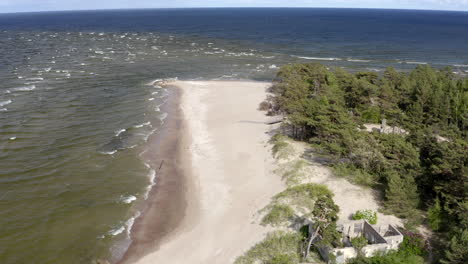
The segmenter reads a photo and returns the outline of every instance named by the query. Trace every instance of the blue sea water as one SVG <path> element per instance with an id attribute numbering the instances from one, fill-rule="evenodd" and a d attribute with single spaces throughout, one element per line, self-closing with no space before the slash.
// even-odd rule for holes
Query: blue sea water
<path id="1" fill-rule="evenodd" d="M 451 66 L 457 74 L 468 75 L 468 12 L 350 9 L 258 9 L 189 9 L 121 10 L 0 14 L 0 263 L 90 263 L 97 259 L 117 260 L 128 245 L 130 232 L 140 204 L 145 200 L 149 188 L 154 184 L 155 168 L 141 157 L 150 134 L 158 132 L 164 124 L 164 113 L 160 110 L 168 91 L 151 84 L 153 80 L 177 77 L 183 79 L 242 79 L 271 80 L 280 65 L 297 62 L 318 62 L 355 71 L 363 70 L 381 72 L 389 65 L 405 71 L 419 64 L 430 64 L 436 67 Z"/>

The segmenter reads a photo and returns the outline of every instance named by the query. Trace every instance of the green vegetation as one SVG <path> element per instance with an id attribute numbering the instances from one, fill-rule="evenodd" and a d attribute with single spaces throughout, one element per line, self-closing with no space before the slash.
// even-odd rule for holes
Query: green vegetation
<path id="1" fill-rule="evenodd" d="M 263 225 L 267 225 L 269 224 L 274 226 L 279 225 L 286 222 L 291 221 L 294 216 L 294 211 L 289 205 L 279 204 L 276 204 L 272 205 L 268 213 L 263 217 L 262 222 Z"/>
<path id="2" fill-rule="evenodd" d="M 419 235 L 411 233 L 406 233 L 404 239 L 404 240 L 400 246 L 399 250 L 390 252 L 384 255 L 378 255 L 373 257 L 367 258 L 360 256 L 350 261 L 349 264 L 420 264 L 424 263 L 424 257 L 426 253 L 426 245 L 423 238 Z"/>
<path id="3" fill-rule="evenodd" d="M 307 164 L 307 162 L 301 159 L 297 159 L 299 160 L 293 160 L 284 164 L 280 165 L 278 169 L 275 172 L 281 176 L 288 186 L 292 186 L 301 183 L 302 178 L 306 176 L 306 171 L 304 170 Z"/>
<path id="4" fill-rule="evenodd" d="M 333 201 L 333 196 L 332 192 L 322 185 L 314 184 L 304 184 L 293 186 L 278 194 L 274 197 L 272 202 L 266 209 L 267 212 L 262 221 L 263 224 L 269 224 L 275 226 L 283 224 L 289 225 L 308 220 L 312 225 L 314 232 L 313 234 L 309 234 L 308 230 L 301 229 L 298 233 L 303 235 L 305 239 L 301 248 L 305 248 L 303 258 L 307 259 L 312 246 L 328 246 L 341 244 L 341 237 L 336 228 L 337 215 L 339 210 L 338 206 Z M 321 238 L 317 241 L 314 239 Z"/>
<path id="5" fill-rule="evenodd" d="M 359 237 L 352 238 L 351 241 L 352 246 L 357 250 L 358 254 L 358 255 L 362 255 L 362 249 L 368 244 L 368 240 L 364 237 L 363 236 L 359 236 Z"/>
<path id="6" fill-rule="evenodd" d="M 287 142 L 287 137 L 281 134 L 276 134 L 276 135 L 272 137 L 270 141 L 273 145 L 272 152 L 274 157 L 281 159 L 286 159 L 295 152 L 294 151 L 293 147 Z"/>
<path id="7" fill-rule="evenodd" d="M 279 70 L 276 81 L 270 90 L 271 94 L 262 105 L 262 109 L 268 110 L 270 114 L 282 114 L 287 118 L 283 125 L 293 139 L 305 141 L 318 148 L 326 151 L 335 162 L 334 168 L 338 175 L 348 178 L 353 182 L 375 188 L 382 192 L 384 211 L 406 219 L 408 228 L 417 227 L 427 215 L 428 224 L 435 232 L 441 244 L 439 261 L 446 263 L 462 263 L 467 261 L 461 256 L 468 256 L 468 234 L 468 211 L 467 190 L 468 174 L 465 167 L 468 162 L 468 120 L 468 79 L 457 76 L 448 68 L 437 70 L 426 65 L 417 67 L 409 73 L 400 73 L 389 67 L 381 76 L 371 72 L 349 73 L 339 68 L 331 70 L 320 64 L 294 64 L 284 66 Z M 377 125 L 384 120 L 389 127 L 384 133 L 362 131 L 364 123 L 373 123 Z M 393 262 L 378 262 L 383 263 L 398 263 L 399 252 L 392 254 Z"/>
<path id="8" fill-rule="evenodd" d="M 300 258 L 301 258 L 299 249 L 303 238 L 301 237 L 299 233 L 290 233 L 282 231 L 276 231 L 268 234 L 265 240 L 257 244 L 242 256 L 236 259 L 235 264 L 250 264 L 259 263 L 268 264 L 272 263 L 281 264 L 294 264 L 299 263 Z"/>
<path id="9" fill-rule="evenodd" d="M 373 225 L 377 224 L 377 214 L 375 211 L 369 210 L 359 210 L 351 217 L 355 220 L 365 219 L 366 220 L 371 224 Z"/>

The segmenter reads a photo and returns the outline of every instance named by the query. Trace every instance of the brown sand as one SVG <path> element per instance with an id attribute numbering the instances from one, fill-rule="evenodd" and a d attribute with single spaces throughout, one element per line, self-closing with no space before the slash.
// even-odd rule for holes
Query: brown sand
<path id="1" fill-rule="evenodd" d="M 189 174 L 186 164 L 190 165 L 189 156 L 182 156 L 186 148 L 186 139 L 183 135 L 185 128 L 180 107 L 180 100 L 181 90 L 173 86 L 169 91 L 169 98 L 162 110 L 168 113 L 164 126 L 160 133 L 151 136 L 148 140 L 150 146 L 146 152 L 141 157 L 150 164 L 152 168 L 156 168 L 156 184 L 150 192 L 142 210 L 142 215 L 137 218 L 133 227 L 131 236 L 133 241 L 123 258 L 119 263 L 132 263 L 147 254 L 157 249 L 162 239 L 170 234 L 176 227 L 180 225 L 186 210 L 187 182 L 187 178 Z"/>

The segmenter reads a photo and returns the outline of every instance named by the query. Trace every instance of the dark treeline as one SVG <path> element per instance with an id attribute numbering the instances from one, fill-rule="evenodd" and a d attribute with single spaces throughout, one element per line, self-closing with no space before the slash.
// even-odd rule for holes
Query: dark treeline
<path id="1" fill-rule="evenodd" d="M 284 124 L 291 131 L 290 136 L 308 142 L 330 154 L 336 159 L 335 166 L 336 172 L 359 184 L 364 184 L 381 190 L 384 195 L 384 205 L 385 211 L 406 219 L 408 229 L 412 229 L 424 222 L 435 232 L 439 251 L 436 257 L 443 263 L 468 263 L 468 176 L 466 170 L 468 155 L 467 133 L 468 79 L 453 74 L 450 68 L 439 70 L 426 66 L 419 66 L 409 73 L 400 73 L 389 67 L 382 75 L 372 72 L 360 72 L 353 74 L 339 68 L 331 70 L 320 64 L 295 64 L 282 67 L 278 73 L 277 78 L 270 90 L 271 94 L 260 106 L 272 114 L 283 114 L 286 118 Z M 364 124 L 381 124 L 384 119 L 390 130 L 384 133 L 366 131 Z"/>

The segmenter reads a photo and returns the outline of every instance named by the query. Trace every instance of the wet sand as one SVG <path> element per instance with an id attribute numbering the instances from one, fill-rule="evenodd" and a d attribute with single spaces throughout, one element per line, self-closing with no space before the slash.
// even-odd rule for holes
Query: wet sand
<path id="1" fill-rule="evenodd" d="M 187 192 L 187 179 L 191 172 L 187 169 L 190 164 L 190 156 L 186 154 L 187 144 L 184 140 L 185 127 L 180 105 L 181 90 L 176 87 L 169 87 L 169 99 L 161 109 L 168 114 L 161 132 L 153 134 L 148 140 L 149 144 L 148 149 L 141 157 L 156 170 L 156 184 L 150 192 L 146 201 L 144 202 L 141 216 L 136 220 L 131 232 L 132 243 L 122 259 L 119 263 L 133 263 L 150 252 L 157 250 L 162 240 L 178 227 L 183 219 L 186 211 L 187 204 L 186 200 Z"/>

